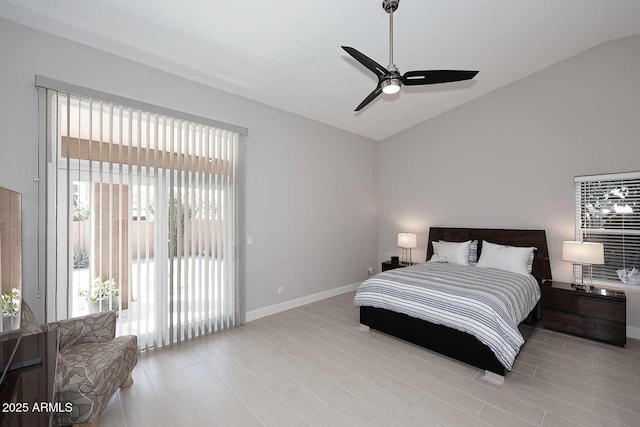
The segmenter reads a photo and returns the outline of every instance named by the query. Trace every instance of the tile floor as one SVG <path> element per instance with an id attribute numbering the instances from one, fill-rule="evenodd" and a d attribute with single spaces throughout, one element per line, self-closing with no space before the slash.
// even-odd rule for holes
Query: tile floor
<path id="1" fill-rule="evenodd" d="M 135 370 L 133 387 L 116 392 L 101 416 L 100 427 L 143 426 L 367 426 L 577 426 L 640 426 L 640 340 L 630 340 L 624 349 L 527 326 L 523 332 L 529 337 L 504 385 L 494 386 L 483 381 L 479 370 L 374 331 L 364 331 L 358 328 L 358 310 L 352 307 L 353 292 L 251 322 L 239 328 L 142 355 Z"/>

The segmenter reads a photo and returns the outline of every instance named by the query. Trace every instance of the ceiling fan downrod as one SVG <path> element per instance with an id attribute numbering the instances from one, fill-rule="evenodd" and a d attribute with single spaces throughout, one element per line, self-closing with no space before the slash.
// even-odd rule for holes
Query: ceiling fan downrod
<path id="1" fill-rule="evenodd" d="M 397 9 L 399 5 L 399 0 L 384 0 L 382 4 L 383 9 L 389 14 L 389 65 L 388 69 L 395 68 L 397 72 L 397 69 L 393 61 L 393 14 Z"/>
<path id="2" fill-rule="evenodd" d="M 382 4 L 383 9 L 389 14 L 389 64 L 387 67 L 389 74 L 380 84 L 382 91 L 387 94 L 392 94 L 396 93 L 400 90 L 401 82 L 401 76 L 398 69 L 394 63 L 393 58 L 393 14 L 397 9 L 399 4 L 399 0 L 384 0 Z"/>

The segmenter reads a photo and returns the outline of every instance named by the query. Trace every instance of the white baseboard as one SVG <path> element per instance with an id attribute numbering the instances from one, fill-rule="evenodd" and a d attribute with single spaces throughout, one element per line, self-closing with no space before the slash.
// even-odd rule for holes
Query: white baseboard
<path id="1" fill-rule="evenodd" d="M 640 339 L 640 328 L 638 327 L 627 326 L 626 333 L 627 337 L 636 339 Z"/>
<path id="2" fill-rule="evenodd" d="M 305 305 L 345 293 L 354 291 L 361 282 L 355 283 L 328 290 L 276 304 L 247 312 L 246 315 L 246 323 L 260 318 Z"/>

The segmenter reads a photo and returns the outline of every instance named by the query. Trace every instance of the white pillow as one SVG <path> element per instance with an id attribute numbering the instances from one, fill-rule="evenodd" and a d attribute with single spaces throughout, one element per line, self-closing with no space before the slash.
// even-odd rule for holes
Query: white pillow
<path id="1" fill-rule="evenodd" d="M 432 241 L 434 252 L 430 260 L 437 262 L 445 262 L 465 265 L 469 265 L 469 248 L 472 241 L 460 242 Z"/>
<path id="2" fill-rule="evenodd" d="M 480 258 L 476 266 L 482 268 L 493 268 L 525 275 L 530 274 L 533 257 L 533 251 L 536 249 L 532 247 L 521 247 L 507 246 L 495 244 L 485 241 L 483 241 Z M 531 264 L 528 263 L 531 258 Z"/>
<path id="3" fill-rule="evenodd" d="M 527 262 L 527 269 L 529 273 L 531 273 L 534 260 L 534 251 L 538 249 L 536 248 L 531 248 L 533 249 L 531 252 Z"/>

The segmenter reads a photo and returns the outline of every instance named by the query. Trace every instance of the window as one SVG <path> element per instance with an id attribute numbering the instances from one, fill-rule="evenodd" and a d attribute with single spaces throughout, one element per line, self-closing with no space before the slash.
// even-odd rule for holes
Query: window
<path id="1" fill-rule="evenodd" d="M 617 271 L 623 269 L 640 268 L 640 172 L 626 173 L 575 177 L 576 205 L 576 240 L 581 241 L 603 243 L 605 265 L 593 265 L 593 278 L 600 281 L 621 283 Z"/>
<path id="2" fill-rule="evenodd" d="M 117 334 L 137 334 L 140 349 L 164 346 L 207 333 L 237 325 L 240 319 L 236 252 L 237 232 L 237 172 L 239 132 L 218 127 L 204 119 L 94 92 L 76 88 L 56 85 L 41 88 L 41 115 L 46 132 L 41 144 L 46 166 L 46 271 L 48 320 L 78 316 L 97 311 L 118 310 Z"/>

